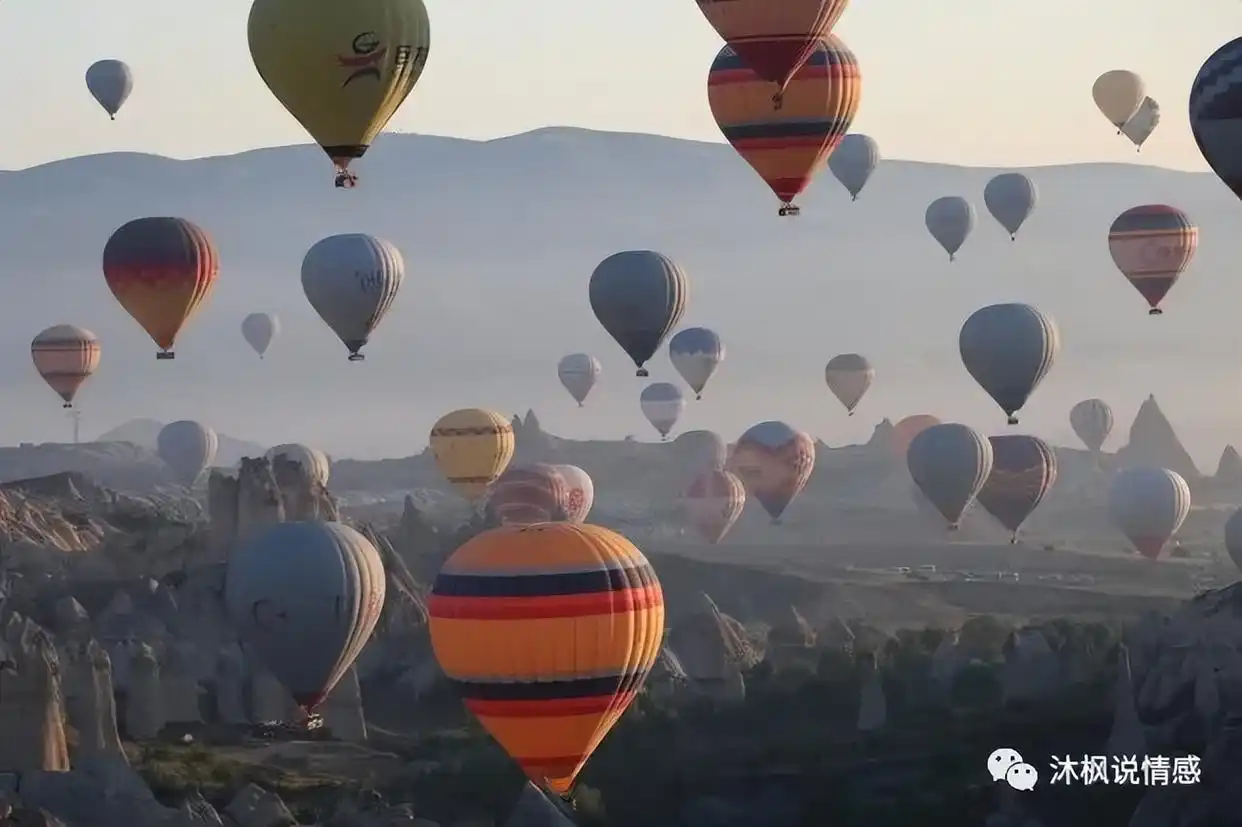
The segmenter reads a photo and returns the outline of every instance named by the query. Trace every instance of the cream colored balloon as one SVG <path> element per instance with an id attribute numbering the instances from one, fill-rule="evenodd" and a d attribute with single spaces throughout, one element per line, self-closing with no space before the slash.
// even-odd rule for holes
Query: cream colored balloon
<path id="1" fill-rule="evenodd" d="M 1127 121 L 1137 113 L 1146 96 L 1145 82 L 1136 73 L 1126 70 L 1111 70 L 1101 75 L 1095 82 L 1092 89 L 1093 98 L 1097 106 L 1105 116 L 1118 130 L 1118 135 Z"/>

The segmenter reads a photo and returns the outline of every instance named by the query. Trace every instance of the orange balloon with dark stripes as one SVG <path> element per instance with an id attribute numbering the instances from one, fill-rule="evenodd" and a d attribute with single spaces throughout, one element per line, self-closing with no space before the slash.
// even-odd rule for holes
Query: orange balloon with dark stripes
<path id="1" fill-rule="evenodd" d="M 805 188 L 849 130 L 861 101 L 862 80 L 856 58 L 840 39 L 831 35 L 817 43 L 811 54 L 788 83 L 778 103 L 773 100 L 770 84 L 759 75 L 728 45 L 716 57 L 708 76 L 708 95 L 710 108 L 724 137 L 755 170 L 782 202 L 780 215 L 796 215 L 799 211 L 793 201 Z"/>
<path id="2" fill-rule="evenodd" d="M 642 552 L 620 534 L 591 524 L 543 523 L 524 527 L 505 526 L 481 533 L 458 548 L 445 562 L 434 583 L 429 603 L 431 645 L 440 667 L 454 685 L 468 709 L 535 783 L 566 796 L 584 765 L 639 692 L 658 657 L 664 636 L 665 614 L 662 590 L 655 573 Z"/>
<path id="3" fill-rule="evenodd" d="M 502 524 L 527 525 L 535 523 L 568 519 L 569 503 L 569 487 L 565 478 L 555 466 L 543 463 L 529 463 L 509 467 L 495 481 L 489 491 L 485 507 L 486 513 Z"/>
<path id="4" fill-rule="evenodd" d="M 827 36 L 848 5 L 847 0 L 697 0 L 699 8 L 724 41 L 763 79 L 783 90 L 798 69 L 804 64 L 820 41 Z"/>
<path id="5" fill-rule="evenodd" d="M 186 219 L 171 217 L 149 217 L 132 220 L 115 231 L 106 243 L 103 254 L 103 268 L 107 283 L 121 305 L 146 331 L 161 349 L 156 358 L 169 359 L 175 357 L 172 351 L 177 335 L 211 292 L 218 273 L 219 257 L 214 243 L 203 229 Z"/>

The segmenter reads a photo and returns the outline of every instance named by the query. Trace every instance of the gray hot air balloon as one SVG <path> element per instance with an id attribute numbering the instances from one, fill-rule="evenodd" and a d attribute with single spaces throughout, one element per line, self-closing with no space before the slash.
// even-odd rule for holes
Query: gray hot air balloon
<path id="1" fill-rule="evenodd" d="M 977 496 L 978 503 L 1011 533 L 1011 543 L 1016 544 L 1020 527 L 1039 505 L 1055 482 L 1057 475 L 1057 462 L 1054 450 L 1044 441 L 1034 436 L 1022 435 L 989 436 L 993 454 L 993 468 Z"/>
<path id="2" fill-rule="evenodd" d="M 959 346 L 962 362 L 970 374 L 1008 416 L 1008 424 L 1017 424 L 1018 420 L 1014 414 L 1022 408 L 1031 394 L 1050 370 L 1061 345 L 1055 321 L 1030 305 L 1013 303 L 987 306 L 977 311 L 966 320 L 959 334 Z"/>
<path id="3" fill-rule="evenodd" d="M 681 391 L 673 384 L 665 382 L 657 382 L 645 387 L 640 396 L 641 411 L 661 435 L 662 439 L 667 439 L 668 435 L 685 409 L 686 403 Z"/>
<path id="4" fill-rule="evenodd" d="M 850 353 L 835 356 L 827 364 L 825 370 L 825 381 L 831 391 L 847 409 L 848 415 L 853 416 L 855 408 L 874 381 L 875 372 L 868 360 L 859 354 Z"/>
<path id="5" fill-rule="evenodd" d="M 1151 135 L 1160 122 L 1161 112 L 1159 104 L 1150 97 L 1146 97 L 1137 112 L 1125 123 L 1121 130 L 1123 134 L 1135 144 L 1137 152 Z"/>
<path id="6" fill-rule="evenodd" d="M 575 400 L 580 407 L 584 407 L 584 402 L 596 383 L 601 372 L 602 368 L 598 360 L 586 353 L 575 353 L 563 357 L 558 364 L 558 375 L 562 384 Z"/>
<path id="7" fill-rule="evenodd" d="M 182 420 L 170 423 L 163 427 L 157 436 L 157 453 L 179 482 L 187 487 L 192 487 L 201 474 L 210 466 L 218 450 L 218 437 L 214 431 L 198 422 Z"/>
<path id="8" fill-rule="evenodd" d="M 908 469 L 915 484 L 948 522 L 950 530 L 957 530 L 960 519 L 986 481 L 993 468 L 993 455 L 991 443 L 972 428 L 956 423 L 944 423 L 927 428 L 914 437 L 909 446 L 906 457 Z"/>
<path id="9" fill-rule="evenodd" d="M 349 349 L 349 361 L 360 361 L 366 357 L 360 352 L 392 305 L 404 278 L 404 263 L 400 251 L 391 243 L 366 234 L 343 234 L 326 237 L 310 247 L 303 261 L 301 275 L 304 291 L 313 308 Z"/>
<path id="10" fill-rule="evenodd" d="M 280 333 L 280 323 L 276 316 L 266 313 L 252 313 L 244 318 L 241 326 L 244 338 L 262 359 L 274 338 Z"/>
<path id="11" fill-rule="evenodd" d="M 714 431 L 706 430 L 690 430 L 682 433 L 672 442 L 670 448 L 679 455 L 678 465 L 693 477 L 707 470 L 722 469 L 727 461 L 728 455 L 727 445 L 722 437 Z"/>
<path id="12" fill-rule="evenodd" d="M 828 158 L 828 167 L 837 180 L 849 191 L 852 200 L 856 200 L 880 161 L 880 154 L 877 142 L 867 134 L 851 133 L 846 135 Z"/>
<path id="13" fill-rule="evenodd" d="M 955 260 L 955 256 L 975 226 L 976 216 L 973 206 L 964 198 L 957 196 L 947 196 L 936 199 L 928 207 L 925 214 L 925 224 L 930 233 L 949 255 L 950 262 Z"/>
<path id="14" fill-rule="evenodd" d="M 633 360 L 638 369 L 636 375 L 643 378 L 649 375 L 643 366 L 655 353 L 683 315 L 688 295 L 688 279 L 684 271 L 666 255 L 647 250 L 635 250 L 616 253 L 603 260 L 594 270 L 589 283 L 589 298 L 592 310 L 603 327 Z"/>
<path id="15" fill-rule="evenodd" d="M 1190 490 L 1185 480 L 1177 473 L 1164 468 L 1139 467 L 1122 470 L 1112 482 L 1109 502 L 1111 515 L 1115 523 L 1140 554 L 1151 559 L 1157 558 L 1167 542 L 1177 531 L 1189 513 L 1191 502 Z"/>
<path id="16" fill-rule="evenodd" d="M 1226 521 L 1224 529 L 1224 539 L 1226 550 L 1234 564 L 1242 572 L 1242 508 L 1234 511 Z"/>
<path id="17" fill-rule="evenodd" d="M 269 449 L 265 455 L 270 461 L 279 456 L 290 462 L 299 464 L 309 479 L 326 487 L 330 474 L 330 463 L 327 455 L 320 451 L 302 444 L 282 444 Z"/>
<path id="18" fill-rule="evenodd" d="M 225 581 L 225 603 L 230 619 L 248 648 L 256 654 L 303 708 L 311 711 L 324 700 L 367 643 L 380 616 L 385 601 L 386 580 L 382 561 L 372 543 L 356 530 L 339 522 L 281 522 L 251 536 L 229 555 Z"/>
<path id="19" fill-rule="evenodd" d="M 133 86 L 132 73 L 128 65 L 118 60 L 106 59 L 95 62 L 87 69 L 85 79 L 88 90 L 95 100 L 100 104 L 113 120 L 131 93 Z"/>
<path id="20" fill-rule="evenodd" d="M 1110 406 L 1102 400 L 1093 398 L 1079 402 L 1071 409 L 1069 417 L 1072 429 L 1090 451 L 1098 452 L 1110 434 L 1114 424 L 1114 418 Z"/>
<path id="21" fill-rule="evenodd" d="M 991 214 L 1011 234 L 1011 239 L 1015 239 L 1020 228 L 1038 204 L 1038 191 L 1034 183 L 1022 173 L 1003 173 L 992 178 L 985 187 L 984 196 L 985 204 Z"/>

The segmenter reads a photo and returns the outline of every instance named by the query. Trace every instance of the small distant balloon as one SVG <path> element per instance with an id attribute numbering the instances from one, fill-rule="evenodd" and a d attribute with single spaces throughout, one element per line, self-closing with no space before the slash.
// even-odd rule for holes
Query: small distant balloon
<path id="1" fill-rule="evenodd" d="M 852 200 L 856 201 L 881 159 L 878 143 L 870 136 L 858 133 L 851 133 L 846 135 L 828 157 L 828 166 L 833 175 L 849 192 Z"/>
<path id="2" fill-rule="evenodd" d="M 578 404 L 582 408 L 587 397 L 595 385 L 602 371 L 602 367 L 598 360 L 586 353 L 575 353 L 563 357 L 558 364 L 558 375 L 562 384 Z"/>
<path id="3" fill-rule="evenodd" d="M 964 198 L 957 196 L 946 196 L 937 199 L 930 204 L 925 213 L 925 223 L 929 232 L 948 254 L 950 261 L 954 261 L 956 255 L 975 226 L 976 218 L 974 207 Z"/>
<path id="4" fill-rule="evenodd" d="M 1109 251 L 1117 268 L 1150 305 L 1149 315 L 1162 315 L 1159 305 L 1189 265 L 1197 249 L 1199 230 L 1184 212 L 1168 205 L 1151 204 L 1130 208 L 1117 217 L 1110 228 L 1108 236 Z"/>
<path id="5" fill-rule="evenodd" d="M 218 436 L 212 429 L 195 421 L 181 420 L 163 426 L 157 437 L 157 453 L 179 482 L 187 488 L 192 486 L 213 461 L 218 449 Z"/>
<path id="6" fill-rule="evenodd" d="M 132 92 L 133 84 L 133 75 L 128 65 L 121 61 L 112 59 L 106 59 L 95 62 L 87 69 L 85 80 L 89 92 L 113 120 Z"/>
<path id="7" fill-rule="evenodd" d="M 992 215 L 1010 235 L 1014 240 L 1020 228 L 1033 212 L 1038 202 L 1038 191 L 1035 185 L 1027 176 L 1020 173 L 1005 173 L 996 176 L 989 181 L 984 190 L 984 200 L 987 208 Z"/>
<path id="8" fill-rule="evenodd" d="M 1152 134 L 1160 122 L 1161 112 L 1159 104 L 1152 98 L 1146 97 L 1138 110 L 1125 124 L 1122 128 L 1122 133 L 1136 145 L 1136 151 L 1140 151 L 1144 143 Z"/>
<path id="9" fill-rule="evenodd" d="M 349 351 L 349 361 L 362 361 L 366 356 L 360 352 L 390 309 L 404 280 L 405 268 L 402 254 L 392 243 L 369 235 L 352 233 L 330 236 L 315 243 L 305 255 L 301 270 L 302 285 L 309 303 Z"/>
<path id="10" fill-rule="evenodd" d="M 83 328 L 71 325 L 57 325 L 40 332 L 31 343 L 31 351 L 34 364 L 41 377 L 63 399 L 63 407 L 71 409 L 76 394 L 85 381 L 97 371 L 101 358 L 101 350 L 99 341 L 95 334 Z"/>
<path id="11" fill-rule="evenodd" d="M 1077 403 L 1070 411 L 1070 424 L 1075 433 L 1090 451 L 1098 452 L 1110 434 L 1114 424 L 1114 417 L 1110 406 L 1101 399 L 1091 398 Z"/>
<path id="12" fill-rule="evenodd" d="M 1101 112 L 1117 130 L 1120 135 L 1125 124 L 1139 109 L 1146 97 L 1145 85 L 1141 77 L 1129 70 L 1111 70 L 1099 76 L 1093 85 L 1092 91 L 1093 99 Z"/>
<path id="13" fill-rule="evenodd" d="M 874 381 L 875 373 L 874 369 L 866 358 L 856 353 L 835 355 L 827 364 L 825 370 L 825 381 L 831 391 L 845 407 L 850 416 L 854 416 L 854 410 Z"/>
<path id="14" fill-rule="evenodd" d="M 661 436 L 662 440 L 666 440 L 669 434 L 684 411 L 686 406 L 685 400 L 681 392 L 676 386 L 666 382 L 658 382 L 647 386 L 640 395 L 640 406 L 644 415 Z"/>
<path id="15" fill-rule="evenodd" d="M 274 339 L 280 332 L 280 324 L 277 317 L 268 313 L 252 313 L 244 318 L 242 324 L 243 337 L 262 359 Z"/>
<path id="16" fill-rule="evenodd" d="M 669 356 L 673 366 L 696 394 L 696 399 L 702 399 L 702 393 L 707 383 L 717 370 L 725 357 L 726 349 L 719 335 L 710 329 L 701 327 L 694 327 L 681 330 L 669 341 Z"/>
<path id="17" fill-rule="evenodd" d="M 745 487 L 738 477 L 722 469 L 709 469 L 701 472 L 690 485 L 681 498 L 681 504 L 689 521 L 706 541 L 712 545 L 720 542 L 742 513 L 746 499 Z"/>

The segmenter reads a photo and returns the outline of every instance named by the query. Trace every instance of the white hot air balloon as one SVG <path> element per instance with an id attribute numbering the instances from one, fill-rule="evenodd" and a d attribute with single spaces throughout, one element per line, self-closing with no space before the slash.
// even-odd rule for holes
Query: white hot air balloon
<path id="1" fill-rule="evenodd" d="M 696 399 L 701 399 L 704 388 L 725 357 L 726 349 L 718 334 L 708 328 L 694 327 L 681 330 L 669 341 L 669 356 L 673 366 L 696 394 Z"/>
<path id="2" fill-rule="evenodd" d="M 365 358 L 360 352 L 391 307 L 404 279 L 404 262 L 400 252 L 392 243 L 364 234 L 344 234 L 326 237 L 311 247 L 304 258 L 301 274 L 304 291 L 311 305 L 349 350 L 349 361 L 359 361 Z"/>
<path id="3" fill-rule="evenodd" d="M 1129 70 L 1111 70 L 1099 76 L 1093 85 L 1092 92 L 1095 103 L 1101 112 L 1117 130 L 1120 135 L 1124 126 L 1139 110 L 1146 96 L 1145 85 L 1140 76 Z"/>
<path id="4" fill-rule="evenodd" d="M 313 710 L 321 704 L 367 644 L 382 611 L 387 590 L 383 563 L 374 545 L 356 530 L 339 522 L 280 522 L 248 536 L 229 556 L 225 579 L 225 605 L 230 619 L 248 648 L 254 652 L 304 709 Z"/>
<path id="5" fill-rule="evenodd" d="M 199 477 L 212 464 L 218 449 L 218 437 L 212 429 L 195 421 L 182 420 L 166 424 L 157 436 L 157 453 L 179 482 L 187 487 L 192 487 Z"/>
<path id="6" fill-rule="evenodd" d="M 1122 126 L 1122 132 L 1136 147 L 1136 152 L 1141 151 L 1142 146 L 1159 125 L 1161 118 L 1161 110 L 1159 104 L 1152 98 L 1146 97 L 1137 112 Z"/>
<path id="7" fill-rule="evenodd" d="M 89 92 L 113 120 L 132 92 L 133 78 L 130 68 L 122 61 L 111 59 L 96 61 L 87 69 L 85 80 Z"/>
<path id="8" fill-rule="evenodd" d="M 597 359 L 585 353 L 575 353 L 563 357 L 558 364 L 558 375 L 562 384 L 579 405 L 583 408 L 585 400 L 595 385 L 602 370 L 601 365 Z"/>
<path id="9" fill-rule="evenodd" d="M 72 325 L 57 325 L 41 332 L 33 340 L 31 346 L 32 357 L 36 369 L 47 383 L 63 400 L 65 408 L 70 408 L 80 387 L 98 368 L 101 358 L 101 350 L 98 338 L 91 331 Z"/>
<path id="10" fill-rule="evenodd" d="M 280 332 L 280 323 L 277 317 L 268 313 L 251 313 L 244 318 L 241 326 L 243 337 L 262 359 L 274 339 Z"/>
<path id="11" fill-rule="evenodd" d="M 1191 493 L 1185 479 L 1175 472 L 1164 468 L 1139 467 L 1122 470 L 1112 482 L 1109 501 L 1111 515 L 1117 526 L 1141 555 L 1153 559 L 1158 557 L 1166 544 L 1178 530 L 1189 513 L 1191 502 Z"/>
<path id="12" fill-rule="evenodd" d="M 973 206 L 964 198 L 957 196 L 946 196 L 937 199 L 928 206 L 925 212 L 925 225 L 932 236 L 948 253 L 950 261 L 954 261 L 957 253 L 976 225 L 976 214 Z"/>
<path id="13" fill-rule="evenodd" d="M 565 510 L 568 521 L 578 523 L 584 523 L 593 505 L 594 499 L 594 488 L 593 481 L 589 474 L 578 466 L 562 464 L 554 466 L 564 480 L 566 489 L 565 500 Z"/>
<path id="14" fill-rule="evenodd" d="M 322 485 L 326 486 L 330 473 L 330 463 L 327 455 L 320 451 L 302 444 L 291 443 L 276 446 L 268 450 L 265 455 L 270 461 L 278 456 L 300 465 L 308 477 Z"/>
<path id="15" fill-rule="evenodd" d="M 665 440 L 685 409 L 686 403 L 681 391 L 673 384 L 665 382 L 659 382 L 646 386 L 640 396 L 640 406 L 643 413 Z"/>

